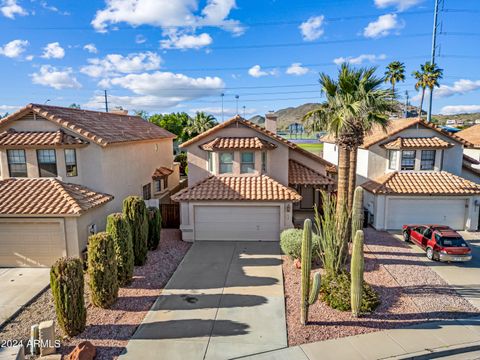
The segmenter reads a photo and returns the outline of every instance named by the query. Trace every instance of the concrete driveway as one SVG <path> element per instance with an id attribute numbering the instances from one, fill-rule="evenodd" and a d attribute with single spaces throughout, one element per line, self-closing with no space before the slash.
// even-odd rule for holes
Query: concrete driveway
<path id="1" fill-rule="evenodd" d="M 0 326 L 32 299 L 36 296 L 49 285 L 49 268 L 0 268 L 0 282 L 1 286 L 0 297 Z"/>
<path id="2" fill-rule="evenodd" d="M 126 353 L 120 358 L 129 359 L 151 358 L 153 353 L 156 359 L 228 359 L 286 347 L 287 341 L 283 285 L 279 243 L 261 242 L 202 242 L 193 245 L 179 266 L 162 293 L 128 344 Z"/>

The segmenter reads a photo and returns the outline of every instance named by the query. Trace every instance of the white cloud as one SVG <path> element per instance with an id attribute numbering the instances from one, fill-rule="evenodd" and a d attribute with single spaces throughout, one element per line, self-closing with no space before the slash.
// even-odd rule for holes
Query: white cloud
<path id="1" fill-rule="evenodd" d="M 441 109 L 440 114 L 451 115 L 465 113 L 471 113 L 480 112 L 480 105 L 452 105 L 448 106 L 445 106 Z"/>
<path id="2" fill-rule="evenodd" d="M 98 53 L 98 51 L 95 45 L 96 44 L 90 43 L 88 44 L 87 44 L 82 48 L 85 50 L 89 52 L 90 53 L 94 53 L 94 54 Z"/>
<path id="3" fill-rule="evenodd" d="M 6 112 L 11 113 L 16 111 L 20 109 L 22 107 L 20 106 L 4 105 L 0 105 L 0 111 L 2 112 Z M 2 114 L 0 114 L 0 115 L 4 115 Z"/>
<path id="4" fill-rule="evenodd" d="M 0 47 L 0 55 L 2 55 L 11 58 L 16 58 L 20 57 L 25 50 L 29 43 L 27 40 L 23 40 L 17 39 L 5 44 L 3 47 Z"/>
<path id="5" fill-rule="evenodd" d="M 366 62 L 374 63 L 381 60 L 385 60 L 387 55 L 383 54 L 378 55 L 372 54 L 362 54 L 356 57 L 339 57 L 334 59 L 333 62 L 337 65 L 339 65 L 343 63 L 349 63 L 353 65 L 360 65 Z"/>
<path id="6" fill-rule="evenodd" d="M 40 3 L 42 7 L 43 8 L 50 11 L 61 14 L 66 16 L 71 14 L 70 13 L 66 11 L 62 11 L 58 8 L 55 6 L 49 4 L 45 1 L 43 1 Z"/>
<path id="7" fill-rule="evenodd" d="M 268 71 L 262 70 L 260 65 L 254 65 L 248 70 L 248 74 L 253 77 L 257 78 L 265 76 L 277 75 L 278 73 L 279 72 L 275 69 Z"/>
<path id="8" fill-rule="evenodd" d="M 460 95 L 464 94 L 480 89 L 480 80 L 474 81 L 465 79 L 461 79 L 454 82 L 453 85 L 442 85 L 437 89 L 434 90 L 434 97 L 438 98 L 442 98 L 460 94 Z"/>
<path id="9" fill-rule="evenodd" d="M 0 8 L 0 12 L 6 17 L 12 19 L 14 19 L 16 15 L 23 16 L 28 15 L 28 12 L 19 5 L 17 4 L 17 0 L 3 0 L 1 3 Z"/>
<path id="10" fill-rule="evenodd" d="M 396 14 L 386 14 L 378 17 L 378 19 L 370 23 L 364 28 L 363 35 L 368 38 L 377 38 L 384 37 L 388 35 L 393 31 L 398 30 L 404 27 L 403 21 L 399 20 Z"/>
<path id="11" fill-rule="evenodd" d="M 142 44 L 146 42 L 148 40 L 141 34 L 137 34 L 135 38 L 135 42 L 138 44 Z"/>
<path id="12" fill-rule="evenodd" d="M 307 74 L 310 70 L 306 67 L 302 66 L 302 64 L 300 63 L 293 63 L 287 68 L 286 73 L 286 74 L 290 75 L 294 75 L 299 76 Z"/>
<path id="13" fill-rule="evenodd" d="M 48 43 L 44 48 L 44 51 L 42 55 L 42 58 L 50 59 L 51 58 L 58 59 L 62 59 L 65 55 L 65 50 L 60 46 L 59 42 Z"/>
<path id="14" fill-rule="evenodd" d="M 302 36 L 305 41 L 312 41 L 317 39 L 324 34 L 323 24 L 324 26 L 324 15 L 319 16 L 311 17 L 300 25 L 299 28 L 301 31 Z"/>
<path id="15" fill-rule="evenodd" d="M 375 6 L 378 8 L 397 7 L 395 8 L 399 11 L 403 11 L 409 8 L 417 5 L 422 2 L 424 1 L 422 0 L 375 0 Z"/>
<path id="16" fill-rule="evenodd" d="M 115 76 L 121 74 L 135 73 L 139 72 L 159 69 L 162 60 L 158 54 L 151 52 L 147 52 L 143 53 L 133 53 L 125 56 L 118 54 L 108 54 L 103 59 L 97 58 L 87 59 L 89 64 L 81 68 L 81 72 L 91 77 L 96 78 L 110 76 Z"/>
<path id="17" fill-rule="evenodd" d="M 48 86 L 58 90 L 66 88 L 80 88 L 81 85 L 76 78 L 73 73 L 72 68 L 67 68 L 63 71 L 56 68 L 50 65 L 43 65 L 38 72 L 31 74 L 32 80 L 33 83 L 45 86 Z"/>
<path id="18" fill-rule="evenodd" d="M 160 44 L 163 49 L 198 49 L 202 47 L 210 45 L 214 41 L 208 33 L 204 33 L 197 35 L 179 34 L 175 32 L 169 34 L 169 38 L 165 40 L 161 40 Z"/>

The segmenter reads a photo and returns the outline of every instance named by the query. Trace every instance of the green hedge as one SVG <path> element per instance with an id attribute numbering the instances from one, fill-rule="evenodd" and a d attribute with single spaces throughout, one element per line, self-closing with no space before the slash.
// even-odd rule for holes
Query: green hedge
<path id="1" fill-rule="evenodd" d="M 133 276 L 134 264 L 134 260 L 132 236 L 129 224 L 122 213 L 112 213 L 107 218 L 106 232 L 112 236 L 117 264 L 117 278 L 120 286 L 125 285 L 130 283 Z"/>
<path id="2" fill-rule="evenodd" d="M 162 221 L 160 211 L 157 207 L 148 207 L 148 226 L 149 224 L 148 233 L 148 250 L 154 250 L 157 248 L 160 241 L 161 231 L 161 223 Z"/>
<path id="3" fill-rule="evenodd" d="M 138 266 L 144 265 L 147 259 L 148 243 L 148 224 L 147 209 L 143 199 L 138 196 L 128 196 L 123 202 L 123 213 L 130 227 L 132 233 L 132 237 L 134 257 L 134 264 Z"/>
<path id="4" fill-rule="evenodd" d="M 296 229 L 292 228 L 283 231 L 280 236 L 280 245 L 282 250 L 284 254 L 288 255 L 291 259 L 300 259 L 301 253 L 303 230 L 301 229 Z M 313 232 L 312 241 L 312 259 L 317 261 L 318 257 L 317 255 L 319 244 L 319 237 Z"/>

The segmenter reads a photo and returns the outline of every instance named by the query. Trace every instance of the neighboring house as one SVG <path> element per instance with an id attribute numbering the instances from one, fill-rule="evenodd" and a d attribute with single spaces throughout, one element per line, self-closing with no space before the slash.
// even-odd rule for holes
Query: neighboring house
<path id="1" fill-rule="evenodd" d="M 472 145 L 458 136 L 450 134 L 417 118 L 392 120 L 386 131 L 377 126 L 365 137 L 363 145 L 358 149 L 357 183 L 365 188 L 364 204 L 369 213 L 369 221 L 377 230 L 399 230 L 404 224 L 415 223 L 435 223 L 449 225 L 456 229 L 476 230 L 478 228 L 480 208 L 480 185 L 462 177 L 462 168 L 463 148 Z M 322 138 L 325 143 L 323 153 L 326 160 L 336 164 L 338 157 L 337 147 L 330 135 Z"/>
<path id="2" fill-rule="evenodd" d="M 173 134 L 138 117 L 115 113 L 107 113 L 44 105 L 30 104 L 13 114 L 0 120 L 0 266 L 49 266 L 60 256 L 78 256 L 85 250 L 89 234 L 105 229 L 106 215 L 121 211 L 123 198 L 130 195 L 138 195 L 148 198 L 169 199 L 169 193 L 178 186 L 179 180 L 178 164 L 173 163 Z"/>
<path id="3" fill-rule="evenodd" d="M 464 147 L 464 151 L 462 172 L 462 176 L 479 184 L 480 184 L 480 124 L 477 124 L 463 130 L 455 134 L 460 137 L 470 144 Z"/>
<path id="4" fill-rule="evenodd" d="M 271 114 L 267 114 L 264 128 L 237 116 L 209 130 L 181 145 L 188 153 L 188 175 L 189 187 L 172 196 L 173 200 L 180 202 L 182 238 L 187 241 L 212 240 L 278 241 L 280 231 L 301 222 L 304 218 L 313 216 L 313 206 L 320 203 L 320 189 L 333 190 L 336 182 L 331 176 L 335 169 L 333 165 L 276 134 L 277 118 Z"/>

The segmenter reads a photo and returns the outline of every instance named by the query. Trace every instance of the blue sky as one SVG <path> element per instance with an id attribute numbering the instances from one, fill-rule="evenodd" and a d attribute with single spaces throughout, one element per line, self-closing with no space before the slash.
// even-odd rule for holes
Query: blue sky
<path id="1" fill-rule="evenodd" d="M 378 66 L 381 74 L 389 61 L 400 60 L 406 64 L 408 80 L 397 87 L 401 96 L 407 89 L 415 105 L 416 94 L 411 72 L 430 57 L 434 0 L 298 0 L 294 2 L 287 0 L 110 0 L 104 1 L 0 0 L 0 65 L 3 85 L 0 90 L 0 112 L 12 111 L 30 102 L 60 105 L 80 104 L 84 108 L 103 109 L 103 90 L 107 88 L 111 106 L 120 105 L 129 110 L 142 109 L 150 113 L 159 112 L 207 110 L 220 118 L 222 92 L 224 96 L 225 118 L 236 112 L 236 94 L 240 113 L 250 115 L 321 100 L 317 81 L 319 72 L 335 74 L 338 64 L 346 60 L 355 65 Z M 452 113 L 480 110 L 480 32 L 474 25 L 480 13 L 480 2 L 476 0 L 445 0 L 440 14 L 441 30 L 438 63 L 444 70 L 445 77 L 434 99 L 434 113 Z"/>

